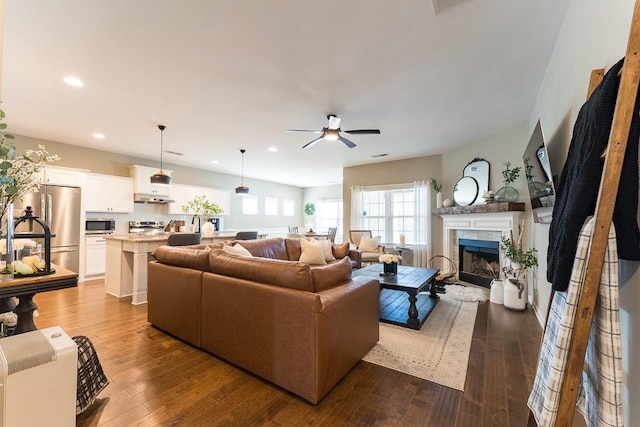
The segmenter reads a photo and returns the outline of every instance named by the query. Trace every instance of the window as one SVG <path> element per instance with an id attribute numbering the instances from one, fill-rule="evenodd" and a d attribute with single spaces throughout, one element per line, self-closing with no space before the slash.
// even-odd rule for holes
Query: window
<path id="1" fill-rule="evenodd" d="M 248 195 L 243 197 L 242 198 L 242 215 L 258 215 L 258 196 L 252 196 Z"/>
<path id="2" fill-rule="evenodd" d="M 295 212 L 295 207 L 294 209 L 295 204 L 294 200 L 288 199 L 284 199 L 283 202 L 283 216 L 294 216 Z"/>
<path id="3" fill-rule="evenodd" d="M 378 235 L 382 236 L 382 242 L 391 243 L 400 241 L 400 235 L 404 233 L 407 244 L 412 244 L 416 242 L 414 227 L 415 195 L 413 188 L 403 188 L 401 189 L 369 190 L 364 190 L 362 194 L 362 217 L 361 221 L 362 225 L 362 229 L 370 229 L 374 236 Z"/>
<path id="4" fill-rule="evenodd" d="M 264 211 L 266 216 L 274 216 L 278 214 L 278 199 L 275 197 L 265 197 L 264 206 L 265 211 Z"/>
<path id="5" fill-rule="evenodd" d="M 343 234 L 343 201 L 339 199 L 321 200 L 318 204 L 318 209 L 316 213 L 317 219 L 317 226 L 319 230 L 326 230 L 330 227 L 337 227 L 336 238 L 336 243 L 341 243 Z"/>

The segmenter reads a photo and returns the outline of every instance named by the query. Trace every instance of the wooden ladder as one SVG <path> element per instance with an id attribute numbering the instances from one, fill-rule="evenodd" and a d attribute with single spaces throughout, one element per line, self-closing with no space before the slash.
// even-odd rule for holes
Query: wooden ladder
<path id="1" fill-rule="evenodd" d="M 572 424 L 585 357 L 587 344 L 600 282 L 609 232 L 612 220 L 626 148 L 640 80 L 640 0 L 636 0 L 627 47 L 608 145 L 604 169 L 600 184 L 595 213 L 595 227 L 587 260 L 583 289 L 579 299 L 573 331 L 571 335 L 567 366 L 560 393 L 559 407 L 555 427 L 570 427 Z M 589 96 L 602 79 L 602 70 L 593 70 L 589 86 Z M 534 427 L 535 421 L 531 412 L 529 418 L 529 425 Z"/>

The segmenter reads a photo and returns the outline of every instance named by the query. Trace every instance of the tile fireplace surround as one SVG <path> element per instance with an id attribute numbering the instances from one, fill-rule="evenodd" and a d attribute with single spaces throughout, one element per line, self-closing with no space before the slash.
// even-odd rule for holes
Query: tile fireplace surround
<path id="1" fill-rule="evenodd" d="M 436 209 L 432 212 L 442 217 L 443 221 L 443 255 L 452 260 L 455 266 L 459 266 L 459 254 L 458 239 L 462 238 L 467 239 L 495 241 L 500 241 L 502 235 L 508 236 L 512 234 L 514 239 L 518 239 L 520 216 L 525 211 L 525 204 L 504 202 L 479 205 L 449 207 Z M 500 265 L 504 267 L 505 261 L 502 252 L 500 252 Z"/>

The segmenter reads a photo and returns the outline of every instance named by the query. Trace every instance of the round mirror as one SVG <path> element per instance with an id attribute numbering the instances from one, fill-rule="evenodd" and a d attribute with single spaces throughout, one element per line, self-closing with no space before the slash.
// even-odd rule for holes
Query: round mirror
<path id="1" fill-rule="evenodd" d="M 479 188 L 478 183 L 475 178 L 469 176 L 465 176 L 458 180 L 454 187 L 453 197 L 457 205 L 462 206 L 466 206 L 470 205 L 474 203 L 478 197 L 479 192 Z"/>

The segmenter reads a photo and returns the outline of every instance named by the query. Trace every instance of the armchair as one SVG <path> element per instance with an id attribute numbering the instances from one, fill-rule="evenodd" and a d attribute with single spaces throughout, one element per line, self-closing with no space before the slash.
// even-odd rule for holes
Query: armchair
<path id="1" fill-rule="evenodd" d="M 349 230 L 349 237 L 352 244 L 356 246 L 357 250 L 361 252 L 361 261 L 369 263 L 375 262 L 379 262 L 379 256 L 384 253 L 384 246 L 380 246 L 380 235 L 373 238 L 371 230 Z"/>

